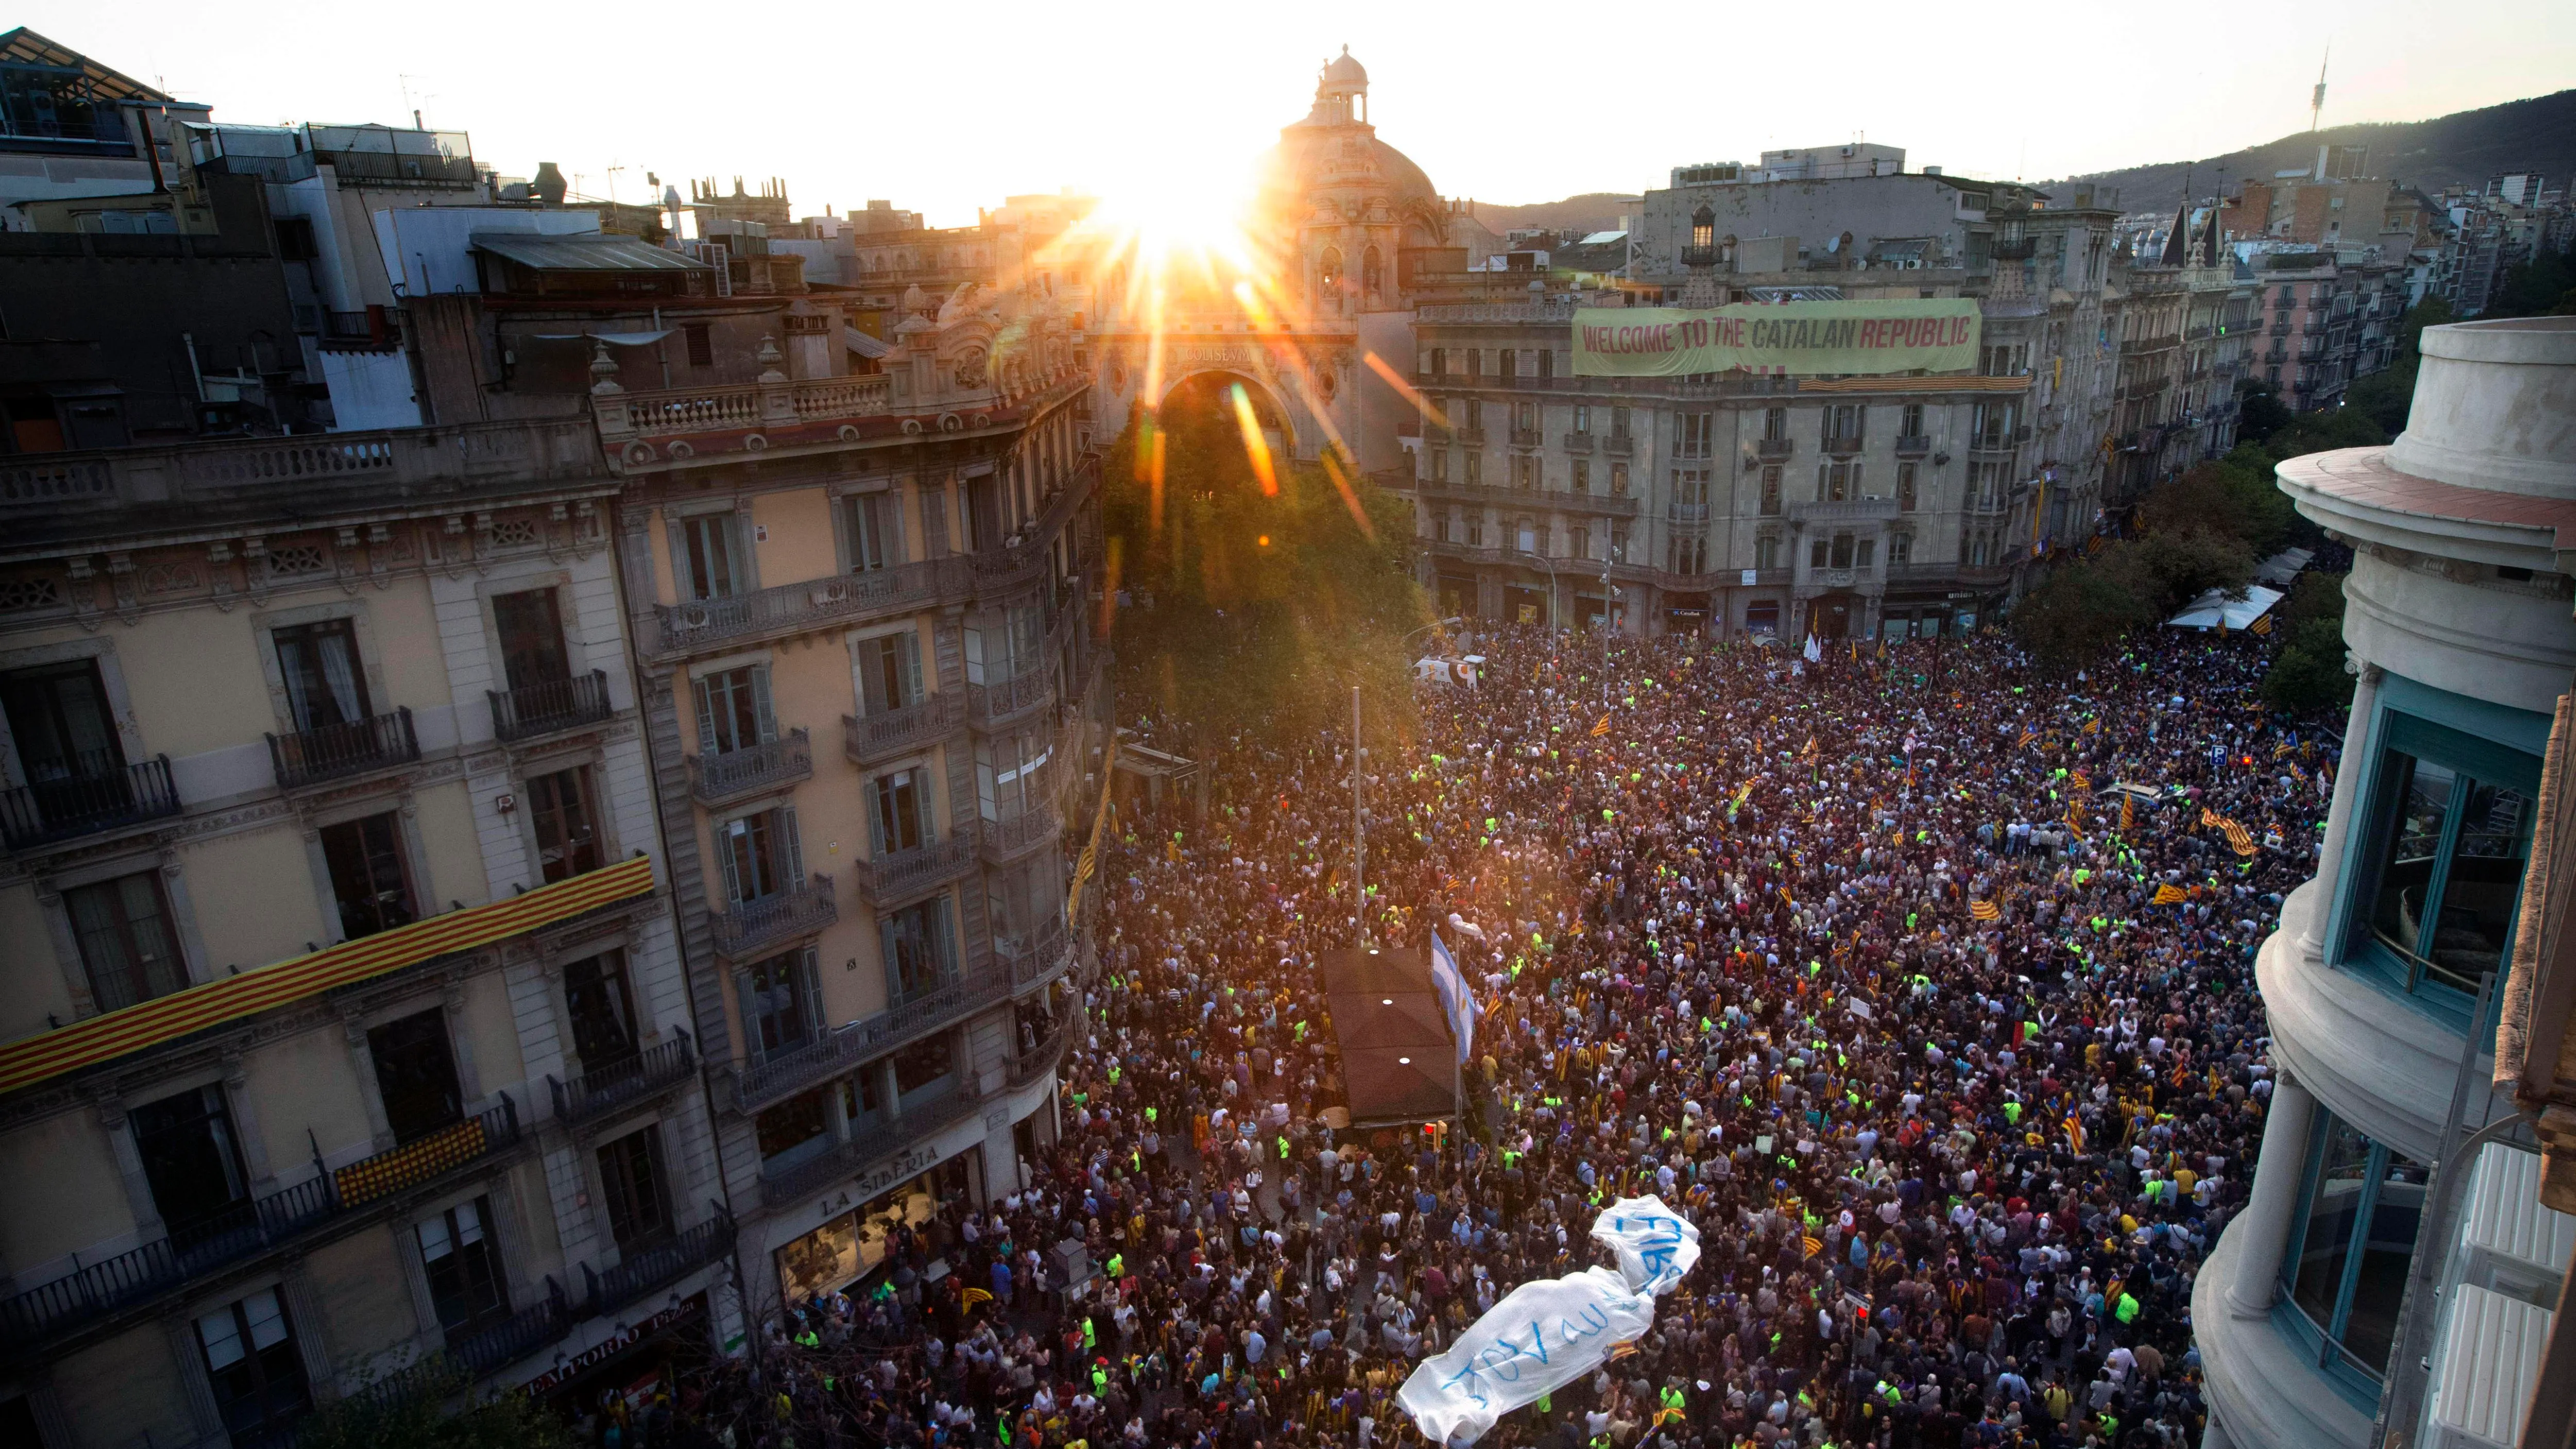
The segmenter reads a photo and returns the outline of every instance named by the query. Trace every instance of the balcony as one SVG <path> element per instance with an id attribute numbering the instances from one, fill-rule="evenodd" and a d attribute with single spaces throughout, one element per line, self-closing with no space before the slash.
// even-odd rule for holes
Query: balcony
<path id="1" fill-rule="evenodd" d="M 601 1317 L 613 1314 L 702 1266 L 730 1256 L 738 1233 L 734 1219 L 718 1204 L 714 1216 L 662 1242 L 624 1252 L 619 1263 L 603 1274 L 582 1263 L 587 1299 L 581 1317 Z"/>
<path id="2" fill-rule="evenodd" d="M 787 786 L 811 778 L 813 770 L 809 731 L 801 727 L 789 730 L 775 740 L 729 752 L 691 756 L 689 762 L 693 796 L 704 806 L 715 807 L 761 792 Z"/>
<path id="3" fill-rule="evenodd" d="M 981 852 L 987 863 L 998 866 L 1006 864 L 1055 839 L 1062 825 L 1052 809 L 1041 806 L 1031 806 L 1009 821 L 984 821 L 979 831 Z"/>
<path id="4" fill-rule="evenodd" d="M 2010 454 L 2016 446 L 2016 440 L 2011 433 L 1996 432 L 1971 437 L 1968 442 L 1968 450 L 1973 454 L 1992 456 Z"/>
<path id="5" fill-rule="evenodd" d="M 51 1347 L 81 1328 L 151 1302 L 217 1270 L 289 1245 L 366 1206 L 435 1182 L 516 1146 L 524 1134 L 513 1101 L 504 1093 L 500 1105 L 422 1139 L 332 1171 L 321 1170 L 303 1183 L 241 1204 L 169 1236 L 94 1263 L 0 1303 L 0 1348 L 15 1353 L 43 1344 Z"/>
<path id="6" fill-rule="evenodd" d="M 1674 503 L 1668 504 L 1665 513 L 1667 524 L 1685 527 L 1704 526 L 1709 520 L 1712 506 L 1704 502 L 1694 504 Z"/>
<path id="7" fill-rule="evenodd" d="M 1864 439 L 1860 434 L 1838 435 L 1827 434 L 1821 441 L 1821 449 L 1825 454 L 1838 458 L 1850 458 L 1864 449 Z"/>
<path id="8" fill-rule="evenodd" d="M 1777 462 L 1792 457 L 1794 446 L 1793 441 L 1785 438 L 1763 438 L 1755 444 L 1757 458 L 1764 462 Z"/>
<path id="9" fill-rule="evenodd" d="M 969 684 L 967 688 L 968 712 L 976 728 L 988 732 L 1019 720 L 1047 703 L 1053 697 L 1051 671 L 1037 666 L 997 684 Z"/>
<path id="10" fill-rule="evenodd" d="M 870 616 L 919 608 L 964 593 L 967 583 L 964 561 L 954 557 L 771 587 L 749 593 L 656 608 L 656 638 L 648 642 L 652 653 L 668 657 L 860 620 Z"/>
<path id="11" fill-rule="evenodd" d="M 1895 519 L 1900 511 L 1898 500 L 1890 498 L 1866 497 L 1834 501 L 1793 502 L 1787 511 L 1793 520 L 1811 524 L 1852 524 L 1881 522 Z"/>
<path id="12" fill-rule="evenodd" d="M 985 1094 L 971 1081 L 962 1081 L 952 1089 L 904 1110 L 900 1116 L 853 1124 L 850 1136 L 815 1156 L 760 1179 L 763 1206 L 775 1209 L 799 1202 L 932 1135 L 969 1118 L 982 1109 Z"/>
<path id="13" fill-rule="evenodd" d="M 1451 435 L 1458 444 L 1474 447 L 1482 447 L 1487 441 L 1486 430 L 1481 426 L 1459 426 L 1451 429 Z"/>
<path id="14" fill-rule="evenodd" d="M 128 765 L 120 764 L 110 751 L 97 751 L 80 759 L 81 773 L 0 791 L 0 842 L 14 851 L 176 815 L 182 808 L 172 783 L 166 755 Z"/>
<path id="15" fill-rule="evenodd" d="M 735 384 L 704 388 L 629 392 L 594 399 L 602 437 L 648 439 L 714 431 L 749 430 L 882 415 L 891 411 L 893 378 L 888 373 L 770 383 Z"/>
<path id="16" fill-rule="evenodd" d="M 1614 433 L 1602 438 L 1602 450 L 1605 455 L 1615 457 L 1632 457 L 1635 450 L 1635 441 L 1633 435 L 1621 433 Z"/>
<path id="17" fill-rule="evenodd" d="M 734 1111 L 747 1116 L 905 1044 L 948 1027 L 974 1013 L 1009 999 L 1013 992 L 1012 972 L 989 968 L 970 976 L 953 978 L 912 999 L 873 1016 L 847 1024 L 757 1062 L 734 1068 Z"/>
<path id="18" fill-rule="evenodd" d="M 930 745 L 954 732 L 965 721 L 966 698 L 957 692 L 935 694 L 914 705 L 863 718 L 845 715 L 845 754 L 850 761 L 863 766 Z"/>
<path id="19" fill-rule="evenodd" d="M 1697 269 L 1714 267 L 1718 260 L 1718 248 L 1713 245 L 1686 245 L 1680 249 L 1681 266 Z"/>
<path id="20" fill-rule="evenodd" d="M 1055 977 L 1071 964 L 1074 956 L 1072 935 L 1062 921 L 1055 921 L 1033 941 L 1009 943 L 997 939 L 994 944 L 995 971 L 1008 973 L 1012 995 L 1016 995 Z"/>
<path id="21" fill-rule="evenodd" d="M 1929 454 L 1930 448 L 1928 436 L 1919 434 L 1905 434 L 1897 437 L 1895 445 L 1896 456 L 1902 459 L 1919 459 Z"/>
<path id="22" fill-rule="evenodd" d="M 807 883 L 767 896 L 707 912 L 715 949 L 727 958 L 739 961 L 756 956 L 762 950 L 819 931 L 838 920 L 832 877 L 816 874 Z"/>
<path id="23" fill-rule="evenodd" d="M 276 778 L 281 789 L 298 789 L 416 761 L 421 757 L 410 709 L 402 707 L 389 714 L 280 735 L 266 734 Z"/>
<path id="24" fill-rule="evenodd" d="M 501 692 L 487 691 L 497 738 L 510 743 L 600 724 L 612 714 L 605 673 L 595 669 L 588 674 L 532 684 Z"/>
<path id="25" fill-rule="evenodd" d="M 604 1065 L 562 1082 L 550 1074 L 547 1079 L 557 1120 L 577 1127 L 646 1100 L 694 1075 L 697 1061 L 692 1040 L 684 1029 L 677 1029 L 673 1037 L 623 1061 Z"/>
<path id="26" fill-rule="evenodd" d="M 856 884 L 860 897 L 881 909 L 927 893 L 973 870 L 977 857 L 977 833 L 971 827 L 949 838 L 911 848 L 881 853 L 874 858 L 854 864 Z"/>
<path id="27" fill-rule="evenodd" d="M 1566 453 L 1578 455 L 1591 455 L 1595 448 L 1595 436 L 1588 432 L 1569 432 L 1561 435 L 1562 447 Z"/>
<path id="28" fill-rule="evenodd" d="M 1545 436 L 1542 430 L 1533 428 L 1524 429 L 1516 427 L 1510 430 L 1509 439 L 1510 445 L 1517 448 L 1534 449 L 1543 447 Z"/>

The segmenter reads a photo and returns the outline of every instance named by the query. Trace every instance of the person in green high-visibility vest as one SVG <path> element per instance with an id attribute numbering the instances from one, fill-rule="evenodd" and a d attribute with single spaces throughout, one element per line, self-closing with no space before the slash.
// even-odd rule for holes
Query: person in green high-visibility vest
<path id="1" fill-rule="evenodd" d="M 2119 1296 L 2114 1310 L 2117 1321 L 2125 1326 L 2134 1322 L 2142 1310 L 2142 1306 L 2134 1296 L 2124 1289 Z"/>
<path id="2" fill-rule="evenodd" d="M 1110 1279 L 1114 1281 L 1124 1278 L 1123 1252 L 1113 1253 L 1107 1264 L 1106 1270 Z"/>

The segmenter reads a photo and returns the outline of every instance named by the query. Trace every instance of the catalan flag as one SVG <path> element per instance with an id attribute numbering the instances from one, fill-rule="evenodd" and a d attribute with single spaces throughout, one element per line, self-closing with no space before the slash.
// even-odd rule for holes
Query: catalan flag
<path id="1" fill-rule="evenodd" d="M 2077 805 L 2070 800 L 2065 817 L 2065 822 L 2070 832 L 2080 839 L 2084 832 Z"/>
<path id="2" fill-rule="evenodd" d="M 2088 791 L 2093 787 L 2088 774 L 2081 770 L 2076 770 L 2070 774 L 2071 783 L 2078 789 Z"/>
<path id="3" fill-rule="evenodd" d="M 2135 801 L 2135 796 L 2123 793 L 2120 820 L 2120 830 L 2124 835 L 2132 829 Z"/>
<path id="4" fill-rule="evenodd" d="M 2098 715 L 2087 721 L 2083 728 L 2081 733 L 2096 735 L 2100 733 L 2101 721 Z"/>
<path id="5" fill-rule="evenodd" d="M 961 1295 L 961 1306 L 971 1309 L 975 1304 L 993 1301 L 993 1295 L 990 1291 L 980 1287 L 970 1287 L 965 1289 Z"/>
<path id="6" fill-rule="evenodd" d="M 1821 1253 L 1824 1244 L 1820 1239 L 1811 1235 L 1803 1237 L 1804 1257 L 1813 1258 Z"/>
<path id="7" fill-rule="evenodd" d="M 1596 738 L 1603 736 L 1610 732 L 1611 726 L 1611 717 L 1606 714 L 1589 730 L 1589 735 Z"/>
<path id="8" fill-rule="evenodd" d="M 2256 853 L 2256 847 L 2248 831 L 2241 824 L 2229 819 L 2223 824 L 2222 829 L 2235 853 L 2242 857 L 2250 857 Z"/>
<path id="9" fill-rule="evenodd" d="M 2268 613 L 2254 620 L 2249 627 L 2249 632 L 2259 635 L 2268 635 L 2272 629 L 2272 618 Z"/>
<path id="10" fill-rule="evenodd" d="M 1980 921 L 1992 922 L 2000 919 L 2001 912 L 1999 906 L 1991 900 L 1977 900 L 1970 903 L 1970 915 Z"/>
<path id="11" fill-rule="evenodd" d="M 2179 903 L 2185 899 L 2185 892 L 2179 887 L 2170 883 L 2159 885 L 2152 898 L 2152 903 L 2158 905 L 2170 905 Z"/>

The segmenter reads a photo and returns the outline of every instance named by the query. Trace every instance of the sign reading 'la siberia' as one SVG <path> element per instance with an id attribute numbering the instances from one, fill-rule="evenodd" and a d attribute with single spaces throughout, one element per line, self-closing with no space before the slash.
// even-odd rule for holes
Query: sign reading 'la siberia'
<path id="1" fill-rule="evenodd" d="M 1964 370 L 1977 364 L 1980 308 L 1975 299 L 1895 299 L 1731 305 L 1711 310 L 1660 308 L 1578 309 L 1575 315 L 1573 369 L 1580 376 L 1666 376 L 1742 370 L 1765 373 L 1852 375 Z"/>

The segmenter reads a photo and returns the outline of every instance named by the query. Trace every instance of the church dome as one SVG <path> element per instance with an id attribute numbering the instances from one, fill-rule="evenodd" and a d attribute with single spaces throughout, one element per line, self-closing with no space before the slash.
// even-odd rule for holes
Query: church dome
<path id="1" fill-rule="evenodd" d="M 1365 69 L 1349 52 L 1346 44 L 1340 55 L 1327 63 L 1320 76 L 1322 85 L 1337 89 L 1347 87 L 1365 89 L 1369 80 Z"/>

